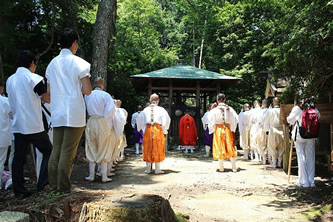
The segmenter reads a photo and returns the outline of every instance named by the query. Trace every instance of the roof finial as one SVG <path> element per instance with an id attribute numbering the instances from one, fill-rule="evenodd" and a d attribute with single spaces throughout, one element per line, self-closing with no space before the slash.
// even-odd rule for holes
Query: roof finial
<path id="1" fill-rule="evenodd" d="M 176 64 L 177 66 L 186 65 L 185 63 L 184 56 L 183 55 L 179 55 L 179 59 L 178 59 Z"/>

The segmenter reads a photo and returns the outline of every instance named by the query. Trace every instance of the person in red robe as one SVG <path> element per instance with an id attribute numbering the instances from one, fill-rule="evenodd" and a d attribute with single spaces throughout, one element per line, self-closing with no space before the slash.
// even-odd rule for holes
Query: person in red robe
<path id="1" fill-rule="evenodd" d="M 188 150 L 190 147 L 191 153 L 193 153 L 193 149 L 196 144 L 197 135 L 197 131 L 194 119 L 189 115 L 189 111 L 187 110 L 186 109 L 185 114 L 180 120 L 179 125 L 179 139 L 181 143 L 181 144 L 185 149 L 185 153 L 188 153 Z"/>

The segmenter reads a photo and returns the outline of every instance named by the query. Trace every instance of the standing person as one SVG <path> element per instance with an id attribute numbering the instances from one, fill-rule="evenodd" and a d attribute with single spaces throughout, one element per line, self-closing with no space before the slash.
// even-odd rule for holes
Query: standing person
<path id="1" fill-rule="evenodd" d="M 240 146 L 243 150 L 244 151 L 243 160 L 247 160 L 249 159 L 250 143 L 249 133 L 250 129 L 249 123 L 250 121 L 250 114 L 249 109 L 250 107 L 248 103 L 247 103 L 243 105 L 243 108 L 241 112 L 238 116 L 239 120 L 239 127 L 238 127 L 240 135 Z"/>
<path id="2" fill-rule="evenodd" d="M 264 130 L 268 135 L 267 142 L 267 146 L 269 158 L 273 159 L 272 160 L 272 165 L 269 166 L 273 168 L 279 167 L 282 168 L 282 160 L 284 151 L 283 144 L 284 136 L 282 127 L 279 122 L 280 116 L 280 112 L 279 101 L 277 97 L 276 96 L 273 100 L 273 108 L 268 110 L 264 122 Z"/>
<path id="3" fill-rule="evenodd" d="M 78 146 L 86 125 L 86 109 L 82 93 L 89 96 L 92 90 L 89 78 L 90 64 L 81 58 L 75 55 L 77 51 L 79 38 L 76 31 L 66 27 L 60 34 L 58 39 L 61 47 L 60 54 L 53 59 L 48 66 L 46 72 L 46 77 L 48 80 L 48 90 L 51 95 L 51 104 L 53 131 L 53 148 L 49 163 L 50 189 L 58 194 L 71 192 L 71 183 L 70 178 L 73 167 L 73 161 L 76 155 Z"/>
<path id="4" fill-rule="evenodd" d="M 188 153 L 188 148 L 190 148 L 192 154 L 193 152 L 193 148 L 196 144 L 197 135 L 197 131 L 194 119 L 189 115 L 189 111 L 187 110 L 186 109 L 184 113 L 185 115 L 184 116 L 180 118 L 179 125 L 179 139 L 180 141 L 182 146 L 185 147 L 185 153 Z"/>
<path id="5" fill-rule="evenodd" d="M 213 108 L 213 104 L 211 103 L 209 107 L 209 109 L 204 115 L 201 119 L 203 125 L 204 133 L 204 142 L 206 154 L 203 156 L 208 157 L 209 157 L 213 139 L 213 134 L 209 134 L 208 123 L 208 117 L 209 111 Z"/>
<path id="6" fill-rule="evenodd" d="M 127 143 L 126 136 L 124 132 L 123 130 L 121 137 L 118 141 L 118 151 L 119 149 L 120 159 L 118 155 L 117 159 L 119 160 L 121 160 L 125 157 L 124 152 L 124 148 L 127 147 Z M 124 124 L 123 122 L 124 128 L 127 122 L 128 114 L 128 112 L 123 108 L 121 108 L 122 101 L 118 99 L 119 100 L 115 100 L 116 111 L 121 114 L 124 120 Z"/>
<path id="7" fill-rule="evenodd" d="M 257 140 L 258 132 L 260 127 L 259 125 L 260 109 L 261 111 L 260 104 L 256 99 L 253 103 L 253 109 L 250 110 L 250 145 L 250 152 L 251 160 L 254 161 L 259 162 L 259 157 Z"/>
<path id="8" fill-rule="evenodd" d="M 0 190 L 1 190 L 3 182 L 1 179 L 4 168 L 4 165 L 6 161 L 8 149 L 11 144 L 11 121 L 12 115 L 10 106 L 8 98 L 5 97 L 1 95 L 3 91 L 3 86 L 0 80 L 0 133 L 0 183 Z"/>
<path id="9" fill-rule="evenodd" d="M 291 112 L 287 118 L 287 122 L 295 126 L 292 132 L 292 139 L 294 139 L 296 145 L 296 149 L 298 165 L 298 181 L 297 185 L 301 187 L 315 187 L 315 183 L 314 179 L 315 173 L 315 146 L 316 138 L 311 138 L 305 139 L 301 137 L 300 132 L 300 127 L 302 124 L 302 118 L 303 112 L 302 108 L 298 106 L 294 106 Z M 320 112 L 316 109 L 314 109 L 320 119 Z M 312 109 L 316 108 L 313 105 L 311 108 Z M 302 107 L 306 108 L 303 103 Z"/>
<path id="10" fill-rule="evenodd" d="M 136 152 L 137 156 L 140 152 L 140 146 L 142 143 L 143 133 L 141 129 L 140 133 L 137 129 L 137 127 L 136 120 L 139 115 L 143 109 L 144 108 L 140 105 L 138 105 L 137 110 L 132 116 L 131 123 L 133 130 L 133 142 L 135 146 L 136 150 Z"/>
<path id="11" fill-rule="evenodd" d="M 213 156 L 214 160 L 219 160 L 219 171 L 222 172 L 224 171 L 223 159 L 230 159 L 232 166 L 232 171 L 237 173 L 236 163 L 237 151 L 234 146 L 235 142 L 234 140 L 234 136 L 233 132 L 236 130 L 238 122 L 238 116 L 232 107 L 225 105 L 226 98 L 224 94 L 220 93 L 217 96 L 217 106 L 211 110 L 208 117 L 209 121 L 209 133 L 214 133 L 213 140 Z"/>
<path id="12" fill-rule="evenodd" d="M 114 116 L 115 110 L 115 106 L 112 98 L 110 94 L 104 91 L 104 79 L 98 76 L 94 81 L 94 89 L 90 96 L 85 95 L 85 100 L 89 117 L 85 131 L 86 138 L 85 142 L 85 146 L 86 156 L 89 162 L 89 176 L 84 179 L 90 181 L 94 181 L 95 177 L 95 168 L 96 164 L 101 164 L 102 182 L 108 182 L 113 180 L 107 177 L 107 163 L 111 161 L 113 151 L 111 148 L 111 122 Z"/>
<path id="13" fill-rule="evenodd" d="M 7 79 L 7 92 L 10 106 L 13 113 L 13 119 L 12 132 L 14 133 L 15 141 L 15 150 L 12 165 L 12 171 L 13 189 L 16 199 L 23 199 L 32 194 L 24 186 L 23 168 L 26 161 L 26 152 L 30 147 L 31 142 L 43 155 L 39 179 L 37 183 L 37 192 L 42 191 L 44 187 L 48 184 L 48 163 L 52 149 L 52 145 L 46 132 L 43 124 L 41 102 L 50 102 L 50 97 L 43 83 L 43 77 L 40 76 L 34 73 L 36 69 L 36 63 L 37 59 L 34 53 L 28 50 L 24 50 L 19 53 L 18 60 L 18 68 L 14 74 Z"/>
<path id="14" fill-rule="evenodd" d="M 267 136 L 263 128 L 266 115 L 268 111 L 268 102 L 267 100 L 263 100 L 262 102 L 262 106 L 258 116 L 258 124 L 259 126 L 256 139 L 257 148 L 261 159 L 261 163 L 264 165 L 266 164 L 267 154 L 266 156 L 267 149 L 266 151 L 267 145 Z"/>
<path id="15" fill-rule="evenodd" d="M 155 163 L 155 174 L 159 174 L 164 173 L 160 168 L 160 164 L 165 158 L 165 140 L 167 135 L 171 120 L 166 110 L 158 105 L 159 103 L 159 96 L 156 94 L 152 94 L 150 98 L 150 105 L 143 110 L 137 119 L 137 124 L 138 130 L 143 130 L 144 134 L 143 141 L 144 148 L 143 153 L 143 159 L 146 163 L 146 169 L 145 173 L 149 174 L 151 171 L 152 163 Z"/>

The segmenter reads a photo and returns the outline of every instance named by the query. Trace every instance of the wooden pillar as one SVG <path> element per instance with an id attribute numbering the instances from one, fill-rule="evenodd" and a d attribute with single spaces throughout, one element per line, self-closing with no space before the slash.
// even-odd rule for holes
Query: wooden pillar
<path id="1" fill-rule="evenodd" d="M 221 82 L 217 80 L 216 83 L 216 96 L 219 92 L 220 94 L 221 86 Z"/>
<path id="2" fill-rule="evenodd" d="M 171 79 L 169 79 L 169 115 L 171 116 L 172 101 L 173 95 L 173 80 Z"/>
<path id="3" fill-rule="evenodd" d="M 330 138 L 331 148 L 331 152 L 330 159 L 331 157 L 330 161 L 333 161 L 333 155 L 332 157 L 333 149 L 333 124 L 330 124 Z M 328 95 L 329 99 L 329 103 L 332 103 L 332 94 L 330 91 Z M 330 171 L 330 163 L 328 167 L 329 169 Z"/>
<path id="4" fill-rule="evenodd" d="M 148 80 L 148 98 L 151 96 L 152 92 L 152 80 L 150 77 Z"/>
<path id="5" fill-rule="evenodd" d="M 200 80 L 196 80 L 196 106 L 199 107 L 200 107 Z"/>

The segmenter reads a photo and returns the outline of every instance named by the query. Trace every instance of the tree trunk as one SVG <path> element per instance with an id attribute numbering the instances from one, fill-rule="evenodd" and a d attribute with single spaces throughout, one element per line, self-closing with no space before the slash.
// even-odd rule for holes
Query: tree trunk
<path id="1" fill-rule="evenodd" d="M 195 30 L 193 26 L 193 36 L 192 41 L 193 39 L 192 48 L 192 62 L 191 60 L 192 66 L 196 67 L 195 66 Z"/>
<path id="2" fill-rule="evenodd" d="M 156 195 L 140 194 L 136 194 L 128 196 L 125 194 L 116 194 L 98 202 L 85 203 L 82 208 L 80 217 L 79 222 L 99 221 L 128 222 L 134 221 L 138 222 L 155 221 L 173 222 L 177 221 L 175 214 L 172 209 L 170 205 L 169 201 L 160 196 Z"/>
<path id="3" fill-rule="evenodd" d="M 4 80 L 3 65 L 2 58 L 3 46 L 0 41 L 0 81 L 4 86 Z M 0 33 L 3 33 L 3 26 L 2 13 L 3 15 L 1 8 L 0 11 Z"/>
<path id="4" fill-rule="evenodd" d="M 105 81 L 105 91 L 107 88 L 108 78 L 107 74 L 108 68 L 108 55 L 110 44 L 111 35 L 115 36 L 116 32 L 115 28 L 116 18 L 116 10 L 117 0 L 101 0 L 99 4 L 98 9 L 94 30 L 93 51 L 92 66 L 91 70 L 92 80 L 97 77 L 103 77 Z"/>
<path id="5" fill-rule="evenodd" d="M 199 63 L 198 68 L 201 68 L 202 65 L 203 51 L 205 36 L 205 32 L 207 24 L 207 15 L 204 22 L 204 29 L 202 38 L 201 42 L 200 51 Z"/>

